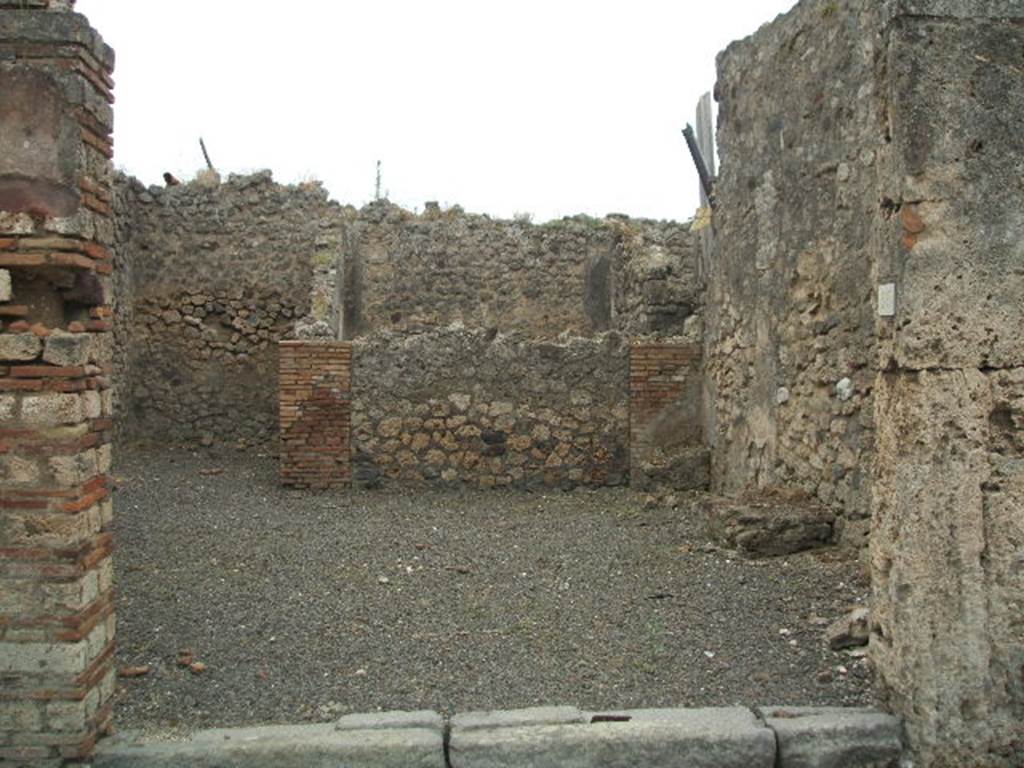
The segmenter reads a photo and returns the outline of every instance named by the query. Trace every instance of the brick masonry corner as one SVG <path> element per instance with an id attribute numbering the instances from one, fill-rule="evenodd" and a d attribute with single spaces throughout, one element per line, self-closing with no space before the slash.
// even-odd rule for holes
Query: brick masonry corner
<path id="1" fill-rule="evenodd" d="M 279 344 L 280 402 L 281 479 L 283 484 L 290 487 L 323 489 L 349 486 L 351 476 L 351 371 L 352 345 L 347 342 L 315 341 L 284 341 Z"/>

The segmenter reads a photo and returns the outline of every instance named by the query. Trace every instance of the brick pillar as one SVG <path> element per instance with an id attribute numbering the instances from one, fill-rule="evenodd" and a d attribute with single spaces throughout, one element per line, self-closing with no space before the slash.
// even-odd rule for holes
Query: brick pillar
<path id="1" fill-rule="evenodd" d="M 81 16 L 72 12 L 73 0 L 0 0 L 0 763 L 51 765 L 88 757 L 99 734 L 109 725 L 114 680 L 114 615 L 111 557 L 110 442 L 110 281 L 113 232 L 110 206 L 113 54 Z"/>
<path id="2" fill-rule="evenodd" d="M 678 490 L 707 489 L 709 476 L 709 453 L 704 441 L 701 366 L 701 346 L 689 344 L 639 343 L 632 345 L 630 353 L 630 484 L 641 491 L 659 488 Z"/>
<path id="3" fill-rule="evenodd" d="M 279 344 L 280 384 L 280 459 L 282 484 L 298 488 L 324 488 L 349 486 L 351 476 L 351 366 L 352 344 L 348 342 L 314 341 L 284 341 Z"/>

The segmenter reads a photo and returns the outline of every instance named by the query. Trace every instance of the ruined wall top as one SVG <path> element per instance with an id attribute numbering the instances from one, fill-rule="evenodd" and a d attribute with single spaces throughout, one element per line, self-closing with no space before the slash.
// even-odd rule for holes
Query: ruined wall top
<path id="1" fill-rule="evenodd" d="M 682 332 L 684 321 L 695 313 L 698 303 L 696 241 L 687 224 L 633 219 L 615 213 L 601 219 L 581 215 L 534 225 L 526 218 L 503 220 L 464 212 L 459 206 L 444 210 L 430 202 L 422 214 L 415 214 L 382 200 L 364 207 L 347 225 L 339 293 L 342 316 L 336 324 L 347 339 L 383 329 L 414 331 L 451 325 L 516 330 L 541 338 L 564 333 L 588 335 L 612 328 L 632 332 Z"/>
<path id="2" fill-rule="evenodd" d="M 1024 17 L 1024 8 L 1018 0 L 886 0 L 881 6 L 883 18 L 892 19 L 900 17 L 921 17 L 977 19 L 981 18 L 1006 19 Z"/>
<path id="3" fill-rule="evenodd" d="M 43 9 L 55 11 L 73 11 L 76 0 L 0 0 L 0 10 L 30 10 Z"/>
<path id="4" fill-rule="evenodd" d="M 74 0 L 0 0 L 0 11 L 5 11 L 0 22 L 0 34 L 6 46 L 28 43 L 43 45 L 64 45 L 77 46 L 64 53 L 79 56 L 88 67 L 104 72 L 99 80 L 105 80 L 113 70 L 115 59 L 114 51 L 90 25 L 85 16 L 74 12 Z M 113 82 L 104 82 L 103 86 L 108 92 L 113 86 Z M 20 10 L 24 13 L 12 13 Z M 43 13 L 48 10 L 55 13 Z"/>

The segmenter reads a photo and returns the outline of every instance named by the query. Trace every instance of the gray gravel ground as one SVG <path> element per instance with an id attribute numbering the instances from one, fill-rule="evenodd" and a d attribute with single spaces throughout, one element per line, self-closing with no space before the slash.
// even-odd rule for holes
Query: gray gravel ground
<path id="1" fill-rule="evenodd" d="M 821 623 L 866 600 L 868 586 L 857 563 L 830 551 L 752 562 L 710 546 L 690 508 L 645 510 L 642 496 L 625 489 L 545 493 L 391 490 L 323 493 L 287 491 L 276 484 L 277 466 L 273 459 L 128 449 L 120 451 L 116 500 L 119 665 L 150 665 L 147 676 L 120 679 L 117 721 L 121 728 L 157 731 L 329 719 L 348 712 L 425 708 L 451 712 L 562 703 L 589 709 L 770 704 L 859 705 L 873 702 L 866 661 L 828 650 Z M 176 665 L 177 653 L 187 647 L 208 669 L 199 675 Z"/>

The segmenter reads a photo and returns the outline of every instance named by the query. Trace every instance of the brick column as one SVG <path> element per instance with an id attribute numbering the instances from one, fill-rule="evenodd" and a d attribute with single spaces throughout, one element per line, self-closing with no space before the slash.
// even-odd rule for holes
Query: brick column
<path id="1" fill-rule="evenodd" d="M 113 54 L 81 16 L 72 12 L 73 0 L 0 0 L 0 763 L 53 765 L 88 757 L 98 736 L 109 725 L 114 679 L 114 614 L 111 557 L 110 442 L 110 289 L 112 226 L 110 205 Z"/>
<path id="2" fill-rule="evenodd" d="M 324 488 L 349 486 L 350 481 L 351 391 L 350 380 L 352 345 L 348 342 L 300 341 L 280 342 L 280 459 L 282 484 L 299 488 Z"/>
<path id="3" fill-rule="evenodd" d="M 700 345 L 653 343 L 639 343 L 632 346 L 630 352 L 630 484 L 641 491 L 659 487 L 676 490 L 707 489 L 709 475 L 709 453 L 704 442 L 701 366 L 702 356 Z"/>

